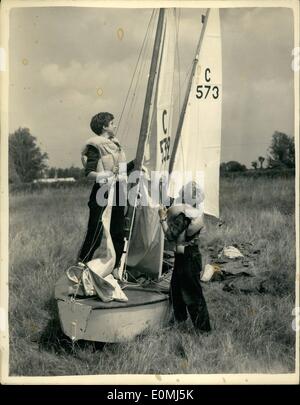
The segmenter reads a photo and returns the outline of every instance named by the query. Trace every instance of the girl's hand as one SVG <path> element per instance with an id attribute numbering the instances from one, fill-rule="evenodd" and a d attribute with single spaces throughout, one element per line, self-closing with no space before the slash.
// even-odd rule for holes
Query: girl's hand
<path id="1" fill-rule="evenodd" d="M 120 182 L 127 182 L 127 174 L 123 173 L 119 174 L 118 173 L 117 180 Z"/>
<path id="2" fill-rule="evenodd" d="M 97 173 L 96 182 L 100 184 L 104 184 L 112 181 L 114 177 L 113 173 L 109 171 L 105 171 Z"/>

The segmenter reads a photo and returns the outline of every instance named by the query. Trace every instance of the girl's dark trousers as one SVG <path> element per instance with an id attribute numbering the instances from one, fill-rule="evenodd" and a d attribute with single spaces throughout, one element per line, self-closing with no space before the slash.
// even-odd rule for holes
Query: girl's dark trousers
<path id="1" fill-rule="evenodd" d="M 184 252 L 183 254 L 175 253 L 175 259 L 174 268 L 171 281 L 171 297 L 174 313 L 175 320 L 179 322 L 185 321 L 187 318 L 187 311 L 190 316 L 195 328 L 200 331 L 211 331 L 209 316 L 205 300 L 200 282 L 200 274 L 202 267 L 201 255 L 197 246 L 185 246 Z"/>
<path id="2" fill-rule="evenodd" d="M 95 183 L 92 190 L 88 204 L 90 210 L 87 230 L 85 238 L 78 255 L 78 261 L 85 263 L 89 261 L 93 258 L 94 253 L 100 245 L 103 233 L 102 218 L 105 206 L 99 206 L 96 200 L 96 194 L 100 187 L 98 183 Z M 115 194 L 116 198 L 114 206 L 112 208 L 110 231 L 116 254 L 116 259 L 115 268 L 118 265 L 122 254 L 124 242 L 124 196 L 119 197 L 120 187 L 119 182 L 116 182 L 116 187 Z"/>

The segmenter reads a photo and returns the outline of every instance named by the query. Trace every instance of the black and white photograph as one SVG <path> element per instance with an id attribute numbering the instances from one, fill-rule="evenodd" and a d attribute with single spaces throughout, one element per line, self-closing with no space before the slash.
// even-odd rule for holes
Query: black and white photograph
<path id="1" fill-rule="evenodd" d="M 2 379 L 4 383 L 23 381 L 51 383 L 53 376 L 59 382 L 82 382 L 119 384 L 114 375 L 124 376 L 125 382 L 150 384 L 227 383 L 286 384 L 299 382 L 299 245 L 299 73 L 300 63 L 299 32 L 299 3 L 295 1 L 98 1 L 6 1 L 1 2 L 1 319 Z"/>

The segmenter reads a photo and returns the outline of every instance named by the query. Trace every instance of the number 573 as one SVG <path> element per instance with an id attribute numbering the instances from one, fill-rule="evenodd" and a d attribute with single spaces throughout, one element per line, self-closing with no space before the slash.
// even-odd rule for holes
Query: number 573
<path id="1" fill-rule="evenodd" d="M 200 99 L 204 97 L 206 99 L 210 93 L 214 99 L 217 99 L 219 96 L 219 90 L 218 86 L 202 85 L 198 85 L 196 89 L 196 96 L 199 100 Z"/>

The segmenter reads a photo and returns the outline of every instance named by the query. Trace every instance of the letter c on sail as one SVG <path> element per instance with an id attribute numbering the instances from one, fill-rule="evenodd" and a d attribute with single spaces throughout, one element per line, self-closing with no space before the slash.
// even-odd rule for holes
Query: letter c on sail
<path id="1" fill-rule="evenodd" d="M 211 72 L 209 68 L 206 68 L 205 71 L 205 78 L 206 82 L 210 82 L 211 78 L 211 77 L 207 75 L 211 73 Z"/>
<path id="2" fill-rule="evenodd" d="M 167 115 L 167 111 L 165 109 L 162 114 L 162 125 L 164 134 L 167 134 L 167 128 L 165 126 L 165 116 Z"/>

